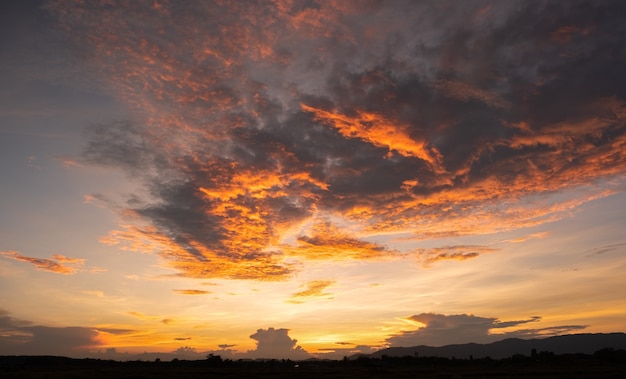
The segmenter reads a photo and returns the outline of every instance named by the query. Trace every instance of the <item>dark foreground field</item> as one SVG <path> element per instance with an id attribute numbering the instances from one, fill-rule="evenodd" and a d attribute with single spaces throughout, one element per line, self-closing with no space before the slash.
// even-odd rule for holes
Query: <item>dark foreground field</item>
<path id="1" fill-rule="evenodd" d="M 0 379 L 31 379 L 114 378 L 137 379 L 168 378 L 317 378 L 438 378 L 573 378 L 626 378 L 626 357 L 623 351 L 612 351 L 597 355 L 569 355 L 559 356 L 549 355 L 541 359 L 518 356 L 500 360 L 483 359 L 471 360 L 460 360 L 440 358 L 415 357 L 347 360 L 341 361 L 315 361 L 297 362 L 281 360 L 259 361 L 223 361 L 216 356 L 206 360 L 192 361 L 152 362 L 136 361 L 124 362 L 90 359 L 73 359 L 58 357 L 31 357 L 9 356 L 0 357 Z"/>

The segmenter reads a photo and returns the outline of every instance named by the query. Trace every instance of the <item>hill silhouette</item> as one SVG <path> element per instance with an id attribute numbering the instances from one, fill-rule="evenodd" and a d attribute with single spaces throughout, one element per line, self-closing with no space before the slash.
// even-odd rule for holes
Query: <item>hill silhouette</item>
<path id="1" fill-rule="evenodd" d="M 558 336 L 539 339 L 523 339 L 511 338 L 487 344 L 479 344 L 473 343 L 448 345 L 439 347 L 435 347 L 422 345 L 410 347 L 394 347 L 380 350 L 368 355 L 358 355 L 374 358 L 380 358 L 384 356 L 395 357 L 412 356 L 452 358 L 464 359 L 489 357 L 495 359 L 507 358 L 517 354 L 530 355 L 533 349 L 538 352 L 547 351 L 557 354 L 592 354 L 597 351 L 605 348 L 626 349 L 626 333 L 610 333 L 608 334 L 577 334 Z"/>

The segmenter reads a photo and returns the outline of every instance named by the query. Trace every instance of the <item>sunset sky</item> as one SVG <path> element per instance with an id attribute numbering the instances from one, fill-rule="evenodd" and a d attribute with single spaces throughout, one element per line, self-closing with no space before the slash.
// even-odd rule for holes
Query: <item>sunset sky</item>
<path id="1" fill-rule="evenodd" d="M 336 358 L 391 346 L 440 345 L 471 342 L 486 343 L 509 337 L 532 338 L 575 333 L 626 332 L 626 1 L 328 1 L 300 0 L 248 1 L 14 1 L 0 4 L 0 354 L 48 354 L 117 358 L 144 352 L 167 352 L 190 358 L 215 353 L 227 358 Z"/>

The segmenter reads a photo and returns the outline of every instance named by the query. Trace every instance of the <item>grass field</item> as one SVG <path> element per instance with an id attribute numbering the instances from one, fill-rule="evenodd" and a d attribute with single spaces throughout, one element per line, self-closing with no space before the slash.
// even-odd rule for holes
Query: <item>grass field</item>
<path id="1" fill-rule="evenodd" d="M 350 361 L 323 361 L 303 362 L 281 361 L 188 361 L 154 362 L 137 361 L 123 362 L 88 359 L 73 359 L 57 357 L 0 357 L 0 379 L 75 379 L 84 378 L 103 379 L 108 378 L 135 379 L 177 378 L 200 379 L 223 378 L 327 378 L 335 379 L 350 378 L 422 378 L 426 379 L 465 378 L 558 378 L 626 378 L 626 361 L 619 356 L 608 359 L 601 359 L 591 356 L 557 357 L 551 361 L 534 361 L 529 359 L 481 360 L 451 360 L 439 358 L 406 358 L 366 359 Z"/>

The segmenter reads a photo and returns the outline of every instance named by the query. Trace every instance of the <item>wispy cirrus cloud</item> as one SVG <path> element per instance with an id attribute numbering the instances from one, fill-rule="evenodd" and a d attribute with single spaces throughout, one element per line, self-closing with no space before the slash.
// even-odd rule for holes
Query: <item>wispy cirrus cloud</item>
<path id="1" fill-rule="evenodd" d="M 497 3 L 487 7 L 481 1 L 446 8 L 441 2 L 389 3 L 280 2 L 245 4 L 226 2 L 217 4 L 136 2 L 107 6 L 101 3 L 53 1 L 46 6 L 62 28 L 69 32 L 118 98 L 130 107 L 135 120 L 95 126 L 79 162 L 126 170 L 148 192 L 111 207 L 120 213 L 121 225 L 102 241 L 134 251 L 157 253 L 185 277 L 284 280 L 299 270 L 295 261 L 395 258 L 405 254 L 367 239 L 373 234 L 411 233 L 415 240 L 492 233 L 536 226 L 567 217 L 585 202 L 614 193 L 610 180 L 622 181 L 626 172 L 626 101 L 622 50 L 624 27 L 609 16 L 626 10 L 621 2 L 544 4 Z M 447 251 L 421 251 L 426 260 L 469 259 L 487 251 L 455 249 Z M 334 227 L 316 225 L 319 219 L 332 219 Z"/>
<path id="2" fill-rule="evenodd" d="M 193 289 L 174 289 L 173 292 L 177 294 L 188 295 L 204 295 L 212 293 L 209 291 Z"/>
<path id="3" fill-rule="evenodd" d="M 171 324 L 176 321 L 174 319 L 161 316 L 147 315 L 143 313 L 135 311 L 129 311 L 128 314 L 139 319 L 143 321 L 156 321 L 166 325 Z"/>
<path id="4" fill-rule="evenodd" d="M 103 291 L 99 290 L 82 290 L 81 293 L 93 298 L 105 298 L 105 294 Z"/>
<path id="5" fill-rule="evenodd" d="M 586 256 L 588 257 L 601 255 L 610 253 L 623 248 L 626 247 L 626 242 L 622 243 L 615 244 L 609 245 L 607 245 L 595 248 L 590 250 Z"/>
<path id="6" fill-rule="evenodd" d="M 293 294 L 287 302 L 298 304 L 309 300 L 313 300 L 326 299 L 324 300 L 332 299 L 332 294 L 327 293 L 323 292 L 329 287 L 331 286 L 336 282 L 333 280 L 314 280 L 307 283 L 306 284 L 304 289 Z"/>
<path id="7" fill-rule="evenodd" d="M 67 257 L 59 254 L 55 254 L 49 259 L 25 256 L 15 251 L 0 251 L 0 255 L 18 261 L 30 263 L 40 270 L 66 275 L 71 275 L 84 270 L 85 259 Z"/>
<path id="8" fill-rule="evenodd" d="M 499 242 L 520 243 L 533 239 L 540 239 L 548 237 L 552 233 L 548 232 L 536 232 L 538 233 L 533 233 L 528 235 L 512 239 L 505 240 Z"/>
<path id="9" fill-rule="evenodd" d="M 453 260 L 462 261 L 475 258 L 483 254 L 498 251 L 499 249 L 486 246 L 476 245 L 459 245 L 455 246 L 448 246 L 426 249 L 418 249 L 416 252 L 420 261 L 424 267 L 430 267 L 437 262 L 447 260 Z"/>

